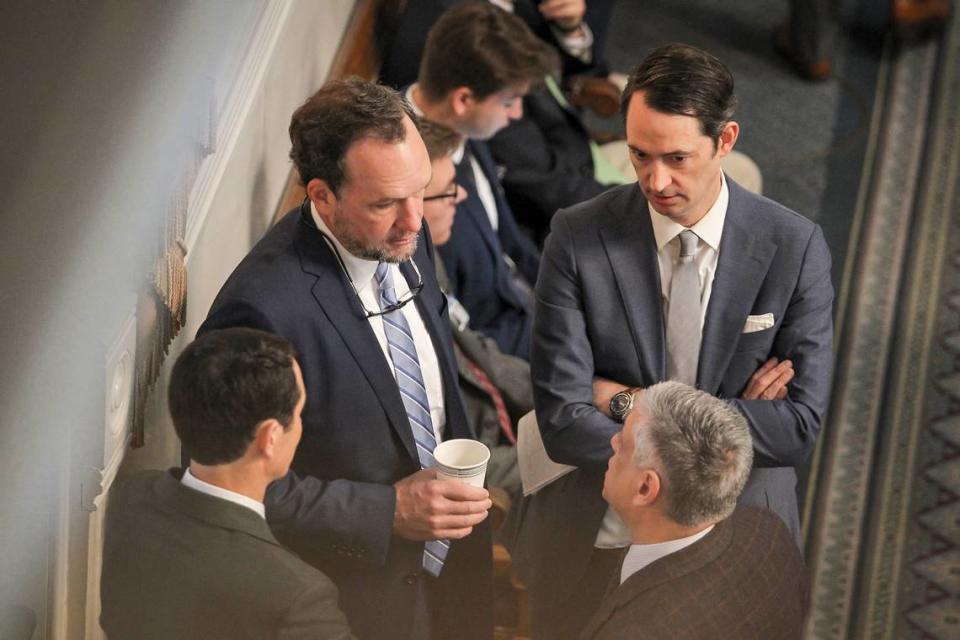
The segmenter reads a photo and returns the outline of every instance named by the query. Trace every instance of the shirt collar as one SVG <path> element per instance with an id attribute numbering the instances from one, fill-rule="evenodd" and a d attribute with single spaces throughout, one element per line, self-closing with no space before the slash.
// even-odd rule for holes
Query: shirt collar
<path id="1" fill-rule="evenodd" d="M 690 536 L 658 543 L 648 544 L 635 544 L 631 545 L 624 559 L 621 571 L 620 580 L 621 584 L 634 574 L 659 559 L 676 552 L 695 543 L 712 531 L 715 525 L 711 525 L 705 529 Z"/>
<path id="2" fill-rule="evenodd" d="M 413 95 L 417 83 L 415 82 L 408 87 L 404 94 L 405 99 L 407 100 L 415 114 L 421 118 L 425 117 L 423 111 L 415 101 Z M 459 144 L 449 156 L 455 165 L 459 165 L 463 158 L 465 151 L 466 140 L 462 136 Z"/>
<path id="3" fill-rule="evenodd" d="M 705 243 L 718 252 L 729 202 L 729 192 L 725 177 L 721 170 L 721 188 L 717 198 L 703 218 L 690 228 Z M 654 211 L 648 202 L 647 206 L 654 232 L 658 252 L 663 250 L 663 248 L 686 228 L 678 223 Z"/>
<path id="4" fill-rule="evenodd" d="M 255 500 L 249 497 L 203 481 L 195 477 L 188 468 L 184 472 L 181 482 L 184 486 L 202 493 L 240 505 L 257 513 L 260 517 L 265 519 L 265 509 L 263 503 Z"/>
<path id="5" fill-rule="evenodd" d="M 311 215 L 317 227 L 334 246 L 339 254 L 350 277 L 359 292 L 371 288 L 378 261 L 359 258 L 348 251 L 330 230 L 319 215 L 312 200 L 310 204 Z"/>

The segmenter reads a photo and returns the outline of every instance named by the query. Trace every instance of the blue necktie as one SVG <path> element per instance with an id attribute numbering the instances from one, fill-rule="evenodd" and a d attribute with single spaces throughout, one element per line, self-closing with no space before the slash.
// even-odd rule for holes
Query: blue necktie
<path id="1" fill-rule="evenodd" d="M 424 383 L 416 348 L 408 322 L 400 309 L 381 316 L 398 387 L 412 429 L 421 468 L 429 468 L 434 466 L 433 452 L 437 444 Z M 425 543 L 422 567 L 432 575 L 438 577 L 449 549 L 449 542 L 445 540 L 432 540 Z M 379 287 L 379 301 L 381 309 L 395 305 L 398 301 L 389 264 L 381 262 L 376 269 L 375 277 Z"/>

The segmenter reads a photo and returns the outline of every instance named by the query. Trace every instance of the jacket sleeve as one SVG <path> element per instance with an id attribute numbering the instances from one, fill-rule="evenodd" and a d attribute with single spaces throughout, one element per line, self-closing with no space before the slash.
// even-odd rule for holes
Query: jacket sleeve
<path id="1" fill-rule="evenodd" d="M 571 231 L 561 211 L 554 219 L 551 233 L 546 242 L 540 275 L 537 284 L 537 304 L 534 322 L 531 352 L 531 369 L 538 422 L 548 456 L 557 462 L 601 471 L 612 454 L 610 439 L 620 430 L 620 425 L 597 410 L 593 404 L 594 357 L 588 334 L 581 289 Z"/>
<path id="2" fill-rule="evenodd" d="M 808 240 L 797 282 L 773 345 L 772 355 L 792 360 L 796 377 L 788 384 L 788 397 L 783 400 L 750 400 L 734 399 L 729 401 L 746 416 L 750 424 L 755 450 L 755 467 L 796 466 L 805 461 L 813 450 L 830 397 L 833 365 L 833 327 L 832 308 L 834 294 L 831 279 L 831 257 L 820 227 L 816 226 Z"/>

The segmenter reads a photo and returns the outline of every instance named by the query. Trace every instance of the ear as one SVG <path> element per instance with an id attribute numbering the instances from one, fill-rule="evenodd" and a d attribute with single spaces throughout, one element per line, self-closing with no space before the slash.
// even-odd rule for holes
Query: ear
<path id="1" fill-rule="evenodd" d="M 318 178 L 314 178 L 305 185 L 306 194 L 316 208 L 318 212 L 325 221 L 327 217 L 336 207 L 338 199 L 334 192 L 324 180 Z"/>
<path id="2" fill-rule="evenodd" d="M 254 438 L 252 445 L 260 455 L 269 459 L 273 458 L 277 447 L 283 432 L 283 426 L 275 419 L 268 419 L 261 422 L 256 426 Z"/>
<path id="3" fill-rule="evenodd" d="M 718 152 L 720 157 L 724 157 L 732 151 L 738 138 L 739 132 L 739 124 L 734 121 L 730 121 L 725 126 L 720 135 L 718 145 Z"/>
<path id="4" fill-rule="evenodd" d="M 465 86 L 455 88 L 448 96 L 450 107 L 454 114 L 458 117 L 462 117 L 467 114 L 472 107 L 475 100 L 472 90 Z"/>
<path id="5" fill-rule="evenodd" d="M 634 493 L 632 502 L 635 507 L 649 507 L 656 501 L 659 496 L 661 485 L 659 476 L 656 471 L 649 469 L 644 469 L 639 474 L 636 485 L 636 490 Z"/>

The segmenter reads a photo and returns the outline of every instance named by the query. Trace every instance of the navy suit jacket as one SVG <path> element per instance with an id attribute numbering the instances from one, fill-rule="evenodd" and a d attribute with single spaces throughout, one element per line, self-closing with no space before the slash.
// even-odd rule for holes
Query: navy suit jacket
<path id="1" fill-rule="evenodd" d="M 341 592 L 341 604 L 358 638 L 410 637 L 424 545 L 392 535 L 395 500 L 394 483 L 420 469 L 411 429 L 393 373 L 355 294 L 334 255 L 311 218 L 307 201 L 284 217 L 247 255 L 221 289 L 200 332 L 231 326 L 247 326 L 272 332 L 289 340 L 295 348 L 307 391 L 302 437 L 292 465 L 294 473 L 270 486 L 266 501 L 268 518 L 279 539 L 334 580 Z M 489 638 L 492 626 L 490 586 L 492 579 L 489 528 L 481 524 L 468 538 L 454 542 L 439 581 L 438 596 L 445 602 L 436 609 L 456 615 L 457 637 Z M 446 414 L 445 438 L 473 438 L 460 399 L 445 299 L 436 282 L 430 239 L 424 224 L 414 259 L 425 284 L 415 302 L 436 350 L 441 370 Z M 409 263 L 402 264 L 401 271 L 412 285 L 417 280 Z"/>
<path id="2" fill-rule="evenodd" d="M 438 250 L 458 298 L 470 314 L 470 326 L 495 340 L 503 352 L 525 359 L 529 356 L 530 334 L 532 322 L 532 300 L 512 282 L 512 268 L 529 283 L 535 282 L 539 265 L 539 255 L 531 240 L 521 233 L 503 193 L 492 157 L 485 143 L 476 141 L 467 141 L 467 152 L 477 159 L 492 188 L 498 211 L 498 230 L 494 230 L 477 194 L 473 171 L 465 157 L 457 168 L 456 181 L 468 191 L 468 198 L 458 205 L 450 240 Z M 513 268 L 505 258 L 513 262 Z"/>
<path id="3" fill-rule="evenodd" d="M 577 112 L 563 105 L 544 87 L 524 96 L 524 117 L 512 122 L 489 141 L 489 147 L 496 162 L 505 168 L 502 182 L 509 203 L 515 212 L 518 223 L 530 229 L 539 242 L 549 233 L 550 221 L 557 210 L 582 202 L 603 192 L 610 186 L 596 180 L 589 133 Z"/>
<path id="4" fill-rule="evenodd" d="M 569 595 L 585 570 L 606 506 L 601 494 L 604 470 L 612 453 L 610 439 L 622 427 L 593 407 L 592 377 L 599 376 L 630 386 L 646 387 L 665 379 L 665 344 L 660 279 L 654 234 L 642 193 L 636 183 L 614 188 L 581 205 L 557 213 L 547 242 L 537 289 L 537 305 L 531 363 L 537 417 L 546 450 L 555 461 L 579 468 L 524 501 L 509 528 L 515 529 L 514 558 L 530 590 L 532 609 L 539 610 Z M 754 442 L 754 466 L 740 501 L 768 508 L 778 514 L 799 542 L 799 519 L 795 491 L 795 468 L 812 453 L 829 398 L 832 366 L 832 290 L 830 255 L 819 226 L 774 202 L 744 190 L 727 177 L 730 199 L 700 348 L 697 387 L 729 402 L 747 417 Z M 774 401 L 738 399 L 752 375 L 769 356 L 792 359 L 796 374 L 786 399 Z M 773 313 L 774 325 L 766 330 L 743 333 L 747 316 Z"/>

